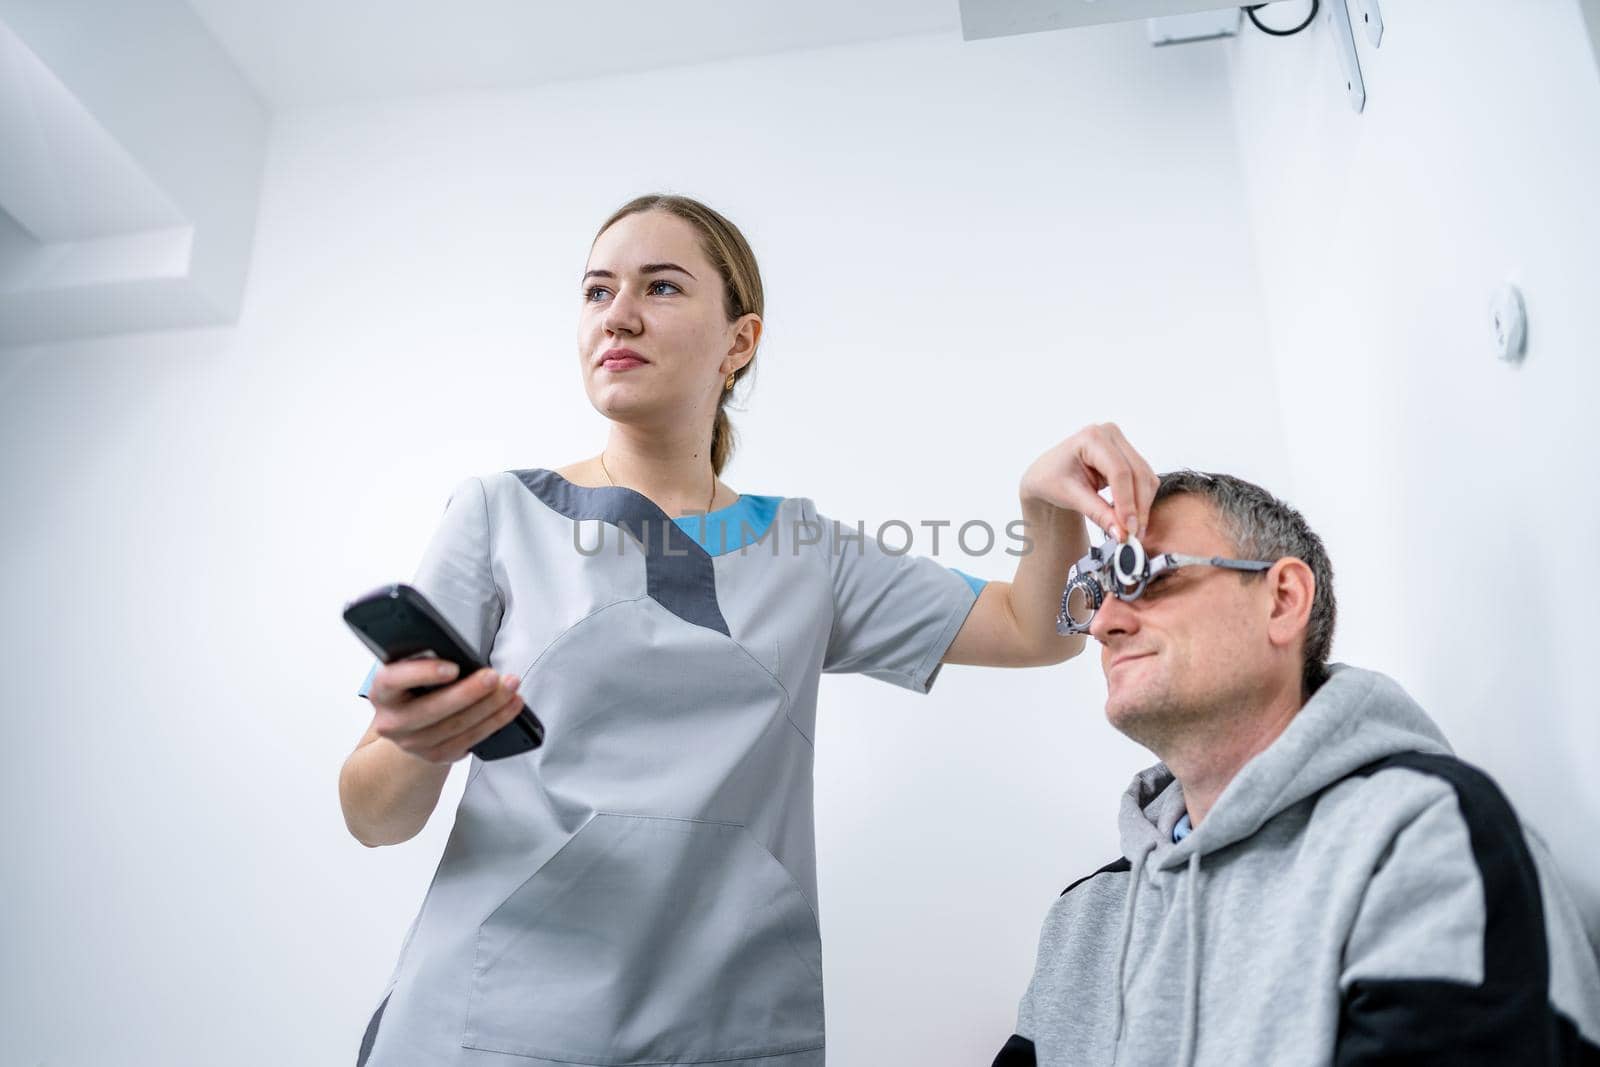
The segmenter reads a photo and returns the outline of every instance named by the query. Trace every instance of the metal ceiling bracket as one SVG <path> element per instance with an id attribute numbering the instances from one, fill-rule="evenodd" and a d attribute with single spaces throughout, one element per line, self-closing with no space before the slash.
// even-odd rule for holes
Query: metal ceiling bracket
<path id="1" fill-rule="evenodd" d="M 1380 8 L 1379 0 L 1359 0 L 1363 28 L 1371 45 L 1375 48 L 1380 47 L 1384 28 Z"/>
<path id="2" fill-rule="evenodd" d="M 1364 111 L 1366 95 L 1359 64 L 1348 7 L 1349 0 L 1331 0 L 1327 5 L 1335 43 L 1337 47 L 1351 105 L 1357 113 Z"/>

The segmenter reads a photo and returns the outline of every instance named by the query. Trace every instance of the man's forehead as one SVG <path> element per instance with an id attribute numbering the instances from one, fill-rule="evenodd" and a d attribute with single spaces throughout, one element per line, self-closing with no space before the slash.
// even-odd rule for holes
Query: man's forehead
<path id="1" fill-rule="evenodd" d="M 1163 499 L 1152 508 L 1149 529 L 1141 541 L 1148 553 L 1153 555 L 1168 552 L 1199 554 L 1226 554 L 1232 551 L 1230 543 L 1221 530 L 1216 509 L 1206 499 L 1191 493 L 1180 493 Z"/>

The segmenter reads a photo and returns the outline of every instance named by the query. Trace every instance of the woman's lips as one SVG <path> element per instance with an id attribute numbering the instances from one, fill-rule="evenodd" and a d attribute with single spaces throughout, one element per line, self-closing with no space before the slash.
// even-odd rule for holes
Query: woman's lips
<path id="1" fill-rule="evenodd" d="M 644 361 L 635 357 L 622 357 L 620 358 L 606 358 L 601 364 L 602 369 L 613 372 L 621 372 L 644 365 Z"/>

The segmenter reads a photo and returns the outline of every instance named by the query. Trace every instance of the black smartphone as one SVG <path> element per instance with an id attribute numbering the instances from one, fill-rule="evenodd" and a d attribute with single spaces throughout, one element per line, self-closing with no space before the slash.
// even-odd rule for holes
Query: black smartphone
<path id="1" fill-rule="evenodd" d="M 389 584 L 346 604 L 342 617 L 363 643 L 385 664 L 421 656 L 432 656 L 458 665 L 458 675 L 444 684 L 414 687 L 407 692 L 414 697 L 454 683 L 487 666 L 418 590 L 404 583 Z M 540 747 L 544 738 L 543 724 L 524 703 L 515 719 L 473 747 L 471 751 L 484 761 L 511 757 Z"/>

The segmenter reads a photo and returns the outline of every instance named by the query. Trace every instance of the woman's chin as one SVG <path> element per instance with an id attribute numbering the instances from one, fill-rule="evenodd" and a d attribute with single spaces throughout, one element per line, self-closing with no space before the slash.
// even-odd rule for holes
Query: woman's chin
<path id="1" fill-rule="evenodd" d="M 592 391 L 591 398 L 592 404 L 598 412 L 613 421 L 624 422 L 638 421 L 655 406 L 637 388 L 632 388 L 626 383 L 603 383 Z"/>

